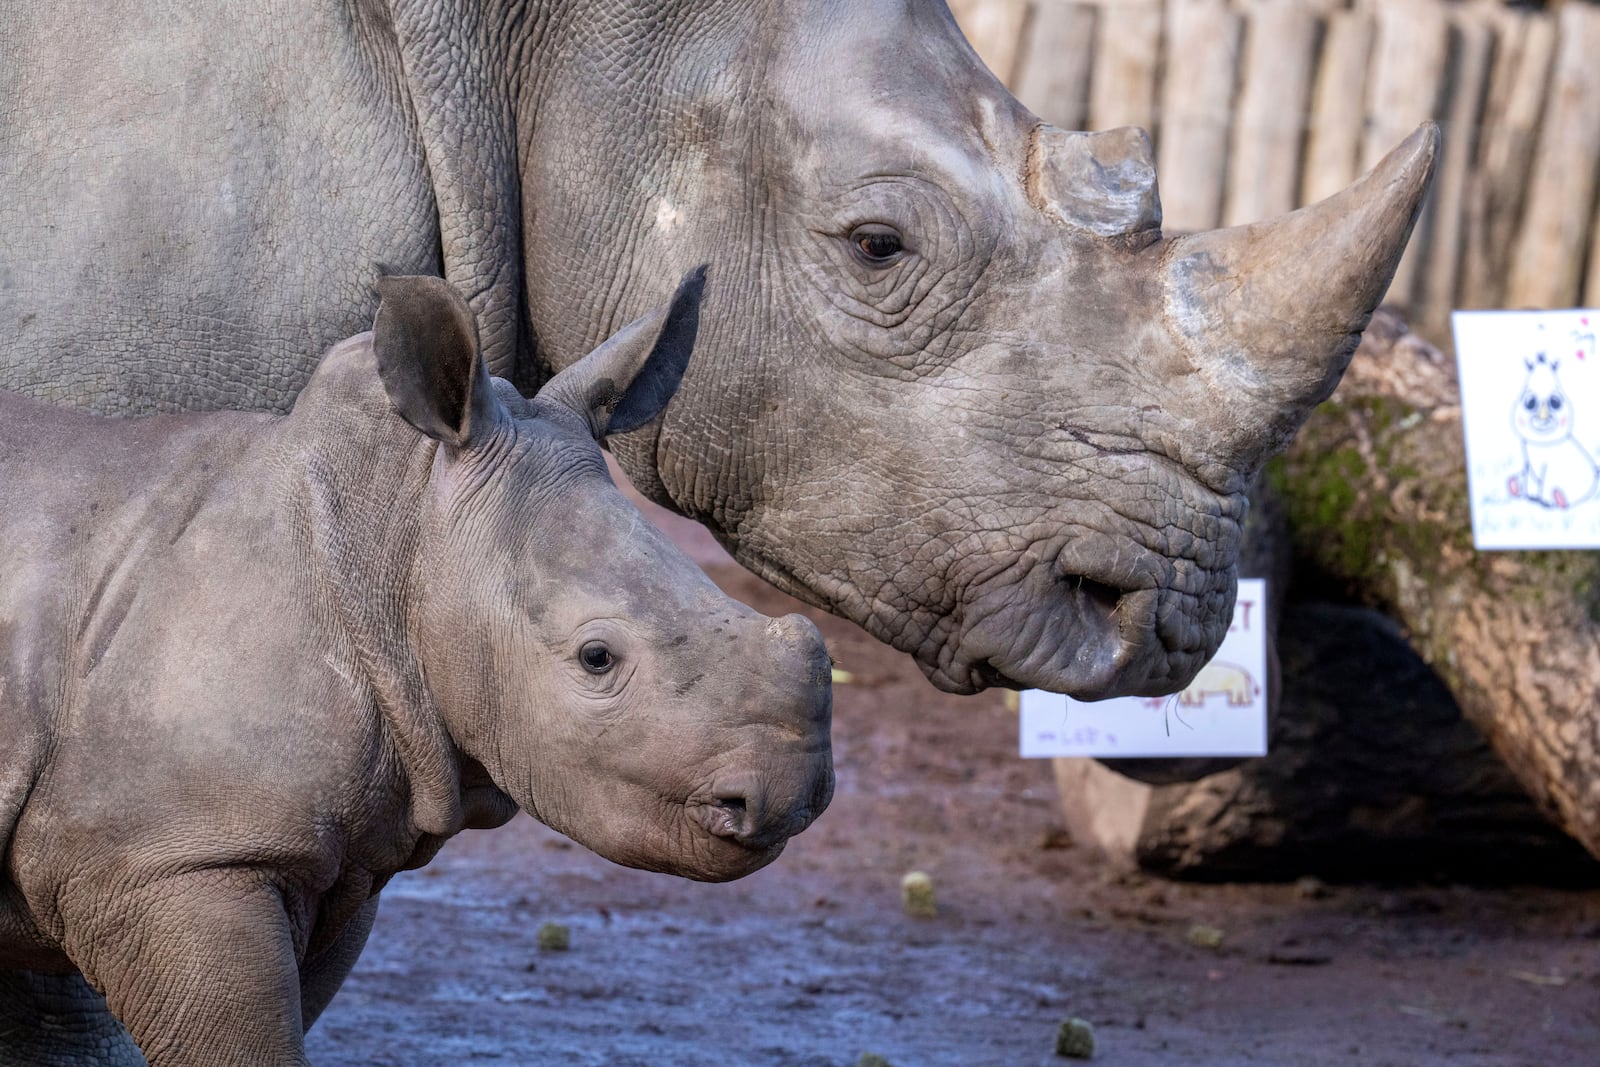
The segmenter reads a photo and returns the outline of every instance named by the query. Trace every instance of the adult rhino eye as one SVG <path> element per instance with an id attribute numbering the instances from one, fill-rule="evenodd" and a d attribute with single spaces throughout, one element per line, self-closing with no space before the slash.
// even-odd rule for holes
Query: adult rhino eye
<path id="1" fill-rule="evenodd" d="M 881 226 L 865 226 L 856 229 L 851 235 L 850 239 L 861 259 L 870 266 L 882 267 L 890 265 L 898 260 L 903 249 L 903 244 L 899 235 L 892 230 Z"/>
<path id="2" fill-rule="evenodd" d="M 601 675 L 611 670 L 615 663 L 614 657 L 607 646 L 601 642 L 595 641 L 587 644 L 580 649 L 579 658 L 581 663 L 585 670 L 592 674 Z"/>

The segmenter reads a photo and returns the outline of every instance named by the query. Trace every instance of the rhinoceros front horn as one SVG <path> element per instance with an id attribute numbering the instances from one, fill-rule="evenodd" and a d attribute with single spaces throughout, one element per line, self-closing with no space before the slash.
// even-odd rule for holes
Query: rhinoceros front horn
<path id="1" fill-rule="evenodd" d="M 1238 470 L 1252 470 L 1285 444 L 1313 408 L 1333 391 L 1373 312 L 1390 284 L 1430 184 L 1439 141 L 1438 127 L 1427 122 L 1388 155 L 1373 171 L 1339 194 L 1289 215 L 1255 224 L 1179 237 L 1166 242 L 1165 316 L 1208 388 L 1192 398 L 1191 420 L 1212 438 L 1209 458 Z"/>

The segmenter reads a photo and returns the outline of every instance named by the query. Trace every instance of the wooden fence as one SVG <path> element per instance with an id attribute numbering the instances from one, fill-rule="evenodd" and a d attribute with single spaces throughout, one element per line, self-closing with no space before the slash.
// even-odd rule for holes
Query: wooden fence
<path id="1" fill-rule="evenodd" d="M 1600 240 L 1596 240 L 1596 187 L 1600 164 L 1600 6 L 1567 2 L 1549 13 L 1517 11 L 1487 0 L 952 0 L 949 4 L 984 61 L 1043 119 L 1069 130 L 1141 125 L 1154 136 L 1166 227 L 1175 232 L 1255 221 L 1322 198 L 1348 185 L 1423 120 L 1435 119 L 1444 131 L 1444 145 L 1435 186 L 1389 296 L 1434 340 L 1447 343 L 1451 308 L 1545 308 L 1600 304 Z"/>

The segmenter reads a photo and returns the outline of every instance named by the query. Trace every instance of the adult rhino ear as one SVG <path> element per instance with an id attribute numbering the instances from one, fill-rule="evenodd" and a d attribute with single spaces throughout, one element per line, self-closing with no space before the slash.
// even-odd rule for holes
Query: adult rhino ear
<path id="1" fill-rule="evenodd" d="M 585 418 L 597 439 L 639 428 L 662 413 L 680 385 L 694 346 L 707 269 L 703 264 L 685 275 L 670 302 L 627 325 L 599 347 L 552 378 L 538 394 L 537 400 L 552 402 Z"/>
<path id="2" fill-rule="evenodd" d="M 374 325 L 373 343 L 380 377 L 394 410 L 423 434 L 457 448 L 466 445 L 474 433 L 493 423 L 496 402 L 480 353 L 475 319 L 467 301 L 442 278 L 423 276 L 386 276 L 376 283 L 381 301 Z"/>

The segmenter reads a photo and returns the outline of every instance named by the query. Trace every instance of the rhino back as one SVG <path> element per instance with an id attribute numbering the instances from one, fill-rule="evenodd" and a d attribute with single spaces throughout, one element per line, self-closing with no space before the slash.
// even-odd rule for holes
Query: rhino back
<path id="1" fill-rule="evenodd" d="M 49 4 L 8 5 L 0 15 L 0 280 L 0 388 L 113 414 L 224 408 L 286 410 L 325 346 L 370 324 L 379 265 L 400 273 L 437 272 L 439 232 L 424 154 L 382 5 L 361 0 L 211 5 L 172 0 L 65 0 Z"/>
<path id="2" fill-rule="evenodd" d="M 0 760 L 0 844 L 6 858 L 0 901 L 26 896 L 27 914 L 48 915 L 56 881 L 72 870 L 139 869 L 151 862 L 274 866 L 314 894 L 349 885 L 363 899 L 372 873 L 397 870 L 414 846 L 391 744 L 382 732 L 356 651 L 336 624 L 307 558 L 311 538 L 294 457 L 330 454 L 358 462 L 366 452 L 349 447 L 350 426 L 338 426 L 333 440 L 307 435 L 306 419 L 237 412 L 115 420 L 0 393 L 0 544 L 0 636 L 0 734 L 28 739 Z M 15 905 L 0 920 L 0 967 L 7 946 L 29 941 Z"/>

